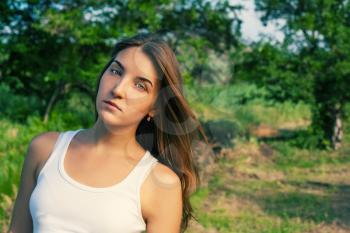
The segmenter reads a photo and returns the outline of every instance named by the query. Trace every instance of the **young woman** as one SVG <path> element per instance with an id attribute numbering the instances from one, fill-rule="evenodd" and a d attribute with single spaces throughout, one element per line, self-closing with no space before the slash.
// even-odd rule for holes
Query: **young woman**
<path id="1" fill-rule="evenodd" d="M 194 218 L 189 200 L 191 194 L 200 183 L 197 166 L 194 161 L 193 143 L 201 136 L 208 142 L 203 130 L 184 97 L 182 88 L 183 82 L 176 57 L 170 47 L 156 34 L 140 34 L 133 37 L 123 39 L 116 44 L 110 60 L 101 73 L 97 83 L 96 104 L 96 121 L 92 128 L 60 132 L 46 132 L 34 137 L 29 145 L 22 170 L 20 186 L 14 207 L 9 231 L 15 233 L 33 232 L 38 233 L 64 232 L 91 233 L 133 233 L 145 231 L 149 233 L 173 233 L 184 232 L 190 219 Z"/>

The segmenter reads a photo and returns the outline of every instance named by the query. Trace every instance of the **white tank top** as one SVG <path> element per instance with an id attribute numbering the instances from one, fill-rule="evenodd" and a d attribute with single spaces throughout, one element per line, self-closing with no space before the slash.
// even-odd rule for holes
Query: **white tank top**
<path id="1" fill-rule="evenodd" d="M 69 144 L 75 134 L 82 129 L 72 131 L 65 131 L 60 134 L 55 144 L 53 151 L 39 174 L 37 183 L 30 197 L 29 204 L 30 211 L 33 221 L 33 233 L 126 233 L 138 233 L 146 230 L 146 225 L 142 217 L 140 201 L 140 191 L 141 185 L 151 170 L 156 164 L 158 160 L 147 150 L 142 158 L 126 177 L 120 182 L 112 186 L 99 188 L 85 185 L 74 180 L 65 172 L 63 164 L 64 158 Z"/>

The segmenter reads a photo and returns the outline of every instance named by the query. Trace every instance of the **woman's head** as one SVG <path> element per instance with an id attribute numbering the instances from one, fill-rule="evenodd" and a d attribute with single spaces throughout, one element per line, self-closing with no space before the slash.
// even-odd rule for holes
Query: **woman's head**
<path id="1" fill-rule="evenodd" d="M 104 71 L 99 82 L 98 93 L 96 99 L 96 107 L 98 115 L 108 128 L 121 125 L 127 127 L 135 128 L 145 116 L 154 117 L 155 111 L 153 108 L 158 92 L 159 86 L 158 76 L 151 61 L 138 45 L 125 48 L 117 53 L 110 62 L 108 67 Z M 118 106 L 119 109 L 113 107 L 107 102 L 110 102 Z"/>
<path id="2" fill-rule="evenodd" d="M 130 125 L 136 127 L 135 135 L 139 143 L 153 154 L 159 161 L 172 169 L 180 178 L 183 190 L 183 209 L 182 230 L 186 229 L 188 222 L 193 215 L 189 197 L 200 183 L 198 171 L 194 158 L 193 147 L 200 135 L 208 143 L 202 127 L 190 108 L 183 94 L 183 81 L 178 63 L 175 54 L 168 44 L 157 35 L 153 34 L 139 34 L 133 37 L 126 38 L 118 42 L 115 46 L 110 60 L 103 70 L 97 84 L 96 109 L 96 118 L 101 117 L 106 124 L 113 125 Z M 109 100 L 118 105 L 122 111 L 110 108 L 103 103 L 103 100 Z M 150 121 L 146 121 L 148 117 L 152 117 Z"/>

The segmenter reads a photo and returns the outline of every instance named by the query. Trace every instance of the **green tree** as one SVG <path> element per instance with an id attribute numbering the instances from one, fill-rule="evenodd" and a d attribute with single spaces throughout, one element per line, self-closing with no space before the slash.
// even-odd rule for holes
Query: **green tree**
<path id="1" fill-rule="evenodd" d="M 312 0 L 308 1 L 296 0 L 291 1 L 279 0 L 255 0 L 257 10 L 263 13 L 261 18 L 264 23 L 276 20 L 283 20 L 285 24 L 282 29 L 285 35 L 285 39 L 281 45 L 274 45 L 267 43 L 258 43 L 252 46 L 252 52 L 243 57 L 238 68 L 247 71 L 245 77 L 258 81 L 270 90 L 273 98 L 281 101 L 291 99 L 296 101 L 301 100 L 308 102 L 312 108 L 313 115 L 310 130 L 318 146 L 324 147 L 331 146 L 335 149 L 340 148 L 343 132 L 342 121 L 345 116 L 345 105 L 350 99 L 350 54 L 350 45 L 347 40 L 350 36 L 350 2 L 345 0 Z"/>
<path id="2" fill-rule="evenodd" d="M 181 0 L 159 0 L 155 1 L 117 0 L 98 1 L 90 0 L 55 0 L 51 1 L 43 0 L 24 0 L 20 1 L 1 1 L 0 6 L 0 31 L 1 35 L 0 76 L 1 82 L 6 83 L 15 94 L 27 96 L 34 96 L 39 104 L 37 110 L 46 122 L 57 101 L 64 99 L 71 92 L 79 92 L 84 93 L 93 100 L 95 91 L 96 79 L 109 58 L 111 49 L 118 38 L 131 35 L 138 32 L 156 32 L 162 35 L 171 45 L 182 61 L 189 59 L 195 54 L 198 60 L 194 62 L 205 67 L 207 49 L 222 51 L 237 43 L 238 39 L 234 32 L 238 35 L 240 22 L 233 14 L 239 7 L 230 6 L 228 1 L 219 1 L 214 4 L 208 1 L 200 0 L 187 1 Z M 192 74 L 191 70 L 185 70 L 185 74 Z"/>

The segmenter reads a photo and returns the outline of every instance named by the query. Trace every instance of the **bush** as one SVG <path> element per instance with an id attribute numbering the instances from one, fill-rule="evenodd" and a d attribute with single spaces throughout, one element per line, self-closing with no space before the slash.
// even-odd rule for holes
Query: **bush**
<path id="1" fill-rule="evenodd" d="M 28 116 L 32 114 L 39 113 L 40 106 L 40 102 L 36 97 L 32 96 L 27 96 L 15 95 L 11 90 L 9 86 L 1 82 L 0 87 L 0 113 L 2 117 L 8 117 L 15 121 L 24 121 Z"/>

